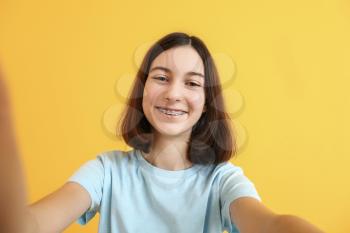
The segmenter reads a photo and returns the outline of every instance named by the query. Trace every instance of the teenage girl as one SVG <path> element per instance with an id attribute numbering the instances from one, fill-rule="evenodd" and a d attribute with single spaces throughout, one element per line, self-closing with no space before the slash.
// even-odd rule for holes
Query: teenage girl
<path id="1" fill-rule="evenodd" d="M 99 233 L 128 233 L 139 232 L 152 233 L 156 232 L 165 233 L 218 233 L 222 231 L 248 233 L 321 233 L 317 228 L 296 216 L 276 214 L 264 205 L 252 182 L 245 176 L 241 168 L 228 162 L 237 152 L 234 136 L 230 127 L 230 120 L 226 112 L 218 73 L 211 55 L 204 43 L 197 37 L 181 33 L 171 33 L 160 39 L 148 50 L 138 71 L 127 105 L 119 123 L 119 133 L 132 150 L 128 151 L 117 150 L 104 152 L 80 167 L 61 188 L 28 207 L 22 225 L 26 227 L 24 232 L 49 233 L 62 231 L 77 219 L 80 224 L 85 224 L 98 213 L 100 214 Z M 10 185 L 6 183 L 2 185 L 11 193 Z M 3 207 L 8 207 L 10 203 L 2 202 Z M 16 200 L 25 200 L 18 196 Z"/>

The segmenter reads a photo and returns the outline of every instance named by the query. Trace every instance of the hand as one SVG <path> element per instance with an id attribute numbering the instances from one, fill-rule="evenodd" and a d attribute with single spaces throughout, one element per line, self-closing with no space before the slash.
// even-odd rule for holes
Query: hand
<path id="1" fill-rule="evenodd" d="M 11 113 L 10 106 L 9 95 L 4 78 L 4 76 L 2 71 L 0 68 L 0 159 L 9 156 L 8 150 L 10 146 L 9 143 L 10 141 L 14 141 L 13 129 L 11 119 Z M 3 166 L 3 163 L 1 163 L 1 166 Z"/>
<path id="2" fill-rule="evenodd" d="M 15 152 L 9 152 L 10 146 L 12 150 L 16 148 L 15 143 L 14 131 L 11 116 L 10 102 L 9 95 L 2 70 L 0 68 L 0 160 L 5 157 L 9 156 Z"/>
<path id="3" fill-rule="evenodd" d="M 3 72 L 2 71 L 0 67 L 0 113 L 3 114 L 9 114 L 10 109 L 9 98 L 8 93 L 6 85 L 4 78 Z"/>

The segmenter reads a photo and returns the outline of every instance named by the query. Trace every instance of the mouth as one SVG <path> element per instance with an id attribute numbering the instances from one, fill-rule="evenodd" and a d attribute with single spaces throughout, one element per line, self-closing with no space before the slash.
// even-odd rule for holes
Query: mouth
<path id="1" fill-rule="evenodd" d="M 171 118 L 174 118 L 182 116 L 188 113 L 188 112 L 180 110 L 176 110 L 160 107 L 156 106 L 156 108 L 161 114 Z"/>

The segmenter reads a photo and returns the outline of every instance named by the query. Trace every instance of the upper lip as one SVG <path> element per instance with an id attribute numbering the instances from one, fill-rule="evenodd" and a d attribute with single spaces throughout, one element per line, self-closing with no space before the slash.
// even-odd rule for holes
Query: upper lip
<path id="1" fill-rule="evenodd" d="M 180 109 L 166 107 L 158 106 L 155 107 L 158 108 L 162 108 L 172 111 L 181 111 L 186 113 L 188 112 Z"/>

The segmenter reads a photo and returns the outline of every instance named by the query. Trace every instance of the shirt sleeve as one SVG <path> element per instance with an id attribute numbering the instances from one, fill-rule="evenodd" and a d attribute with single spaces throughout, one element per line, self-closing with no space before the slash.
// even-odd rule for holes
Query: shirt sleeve
<path id="1" fill-rule="evenodd" d="M 93 160 L 88 161 L 81 166 L 68 180 L 67 182 L 73 182 L 77 183 L 87 190 L 91 198 L 91 204 L 89 208 L 83 215 L 79 217 L 77 221 L 80 225 L 84 225 L 92 219 L 99 210 L 102 198 L 102 194 L 104 179 L 104 165 L 101 157 L 97 155 L 97 158 Z"/>
<path id="2" fill-rule="evenodd" d="M 220 192 L 221 217 L 221 218 L 224 229 L 231 233 L 239 232 L 231 220 L 229 207 L 232 202 L 236 199 L 240 197 L 251 197 L 256 199 L 261 202 L 262 201 L 258 193 L 255 188 L 254 184 L 244 175 L 243 171 L 240 167 L 233 165 L 229 163 L 221 179 L 219 188 Z"/>

